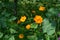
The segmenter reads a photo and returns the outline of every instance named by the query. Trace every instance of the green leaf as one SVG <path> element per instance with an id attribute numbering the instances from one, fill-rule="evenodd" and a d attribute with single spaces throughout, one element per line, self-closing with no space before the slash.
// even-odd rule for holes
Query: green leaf
<path id="1" fill-rule="evenodd" d="M 29 36 L 28 39 L 31 40 L 38 40 L 37 36 L 35 35 L 31 35 L 33 36 Z"/>
<path id="2" fill-rule="evenodd" d="M 17 17 L 13 16 L 9 19 L 10 22 L 16 20 Z"/>
<path id="3" fill-rule="evenodd" d="M 4 40 L 15 40 L 14 35 L 5 35 L 3 39 Z"/>
<path id="4" fill-rule="evenodd" d="M 36 29 L 38 26 L 38 24 L 34 23 L 32 23 L 31 25 L 31 29 L 32 28 Z"/>
<path id="5" fill-rule="evenodd" d="M 47 29 L 49 26 L 50 25 L 48 20 L 46 19 L 44 19 L 42 29 L 43 29 L 43 33 L 46 33 L 47 31 Z"/>
<path id="6" fill-rule="evenodd" d="M 15 40 L 14 36 L 12 36 L 7 40 Z"/>
<path id="7" fill-rule="evenodd" d="M 52 25 L 49 21 L 48 19 L 44 19 L 42 29 L 43 29 L 43 33 L 48 33 L 46 34 L 51 35 L 55 33 L 55 26 L 52 26 Z"/>
<path id="8" fill-rule="evenodd" d="M 14 0 L 9 0 L 9 2 L 14 2 Z"/>
<path id="9" fill-rule="evenodd" d="M 51 34 L 55 33 L 55 29 L 50 29 L 52 30 L 48 30 L 47 33 L 49 35 L 53 35 Z"/>
<path id="10" fill-rule="evenodd" d="M 3 34 L 3 33 L 0 32 L 0 38 L 2 38 Z"/>
<path id="11" fill-rule="evenodd" d="M 13 33 L 11 34 L 16 33 L 17 33 L 17 31 L 11 28 L 10 29 L 10 33 Z"/>
<path id="12" fill-rule="evenodd" d="M 46 16 L 50 17 L 56 15 L 57 15 L 59 10 L 54 8 L 50 8 L 47 13 Z"/>
<path id="13" fill-rule="evenodd" d="M 60 35 L 60 31 L 58 31 L 57 34 Z"/>
<path id="14" fill-rule="evenodd" d="M 36 3 L 36 0 L 33 0 L 33 3 Z"/>
<path id="15" fill-rule="evenodd" d="M 5 35 L 3 39 L 4 40 L 8 40 L 9 36 L 10 35 Z"/>
<path id="16" fill-rule="evenodd" d="M 49 35 L 45 35 L 46 39 L 46 40 L 50 40 L 50 39 Z"/>

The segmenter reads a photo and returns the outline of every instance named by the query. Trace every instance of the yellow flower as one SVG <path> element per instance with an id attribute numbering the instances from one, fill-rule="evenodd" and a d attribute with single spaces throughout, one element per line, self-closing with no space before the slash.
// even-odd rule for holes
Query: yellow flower
<path id="1" fill-rule="evenodd" d="M 45 9 L 45 7 L 41 6 L 39 8 L 40 11 L 44 11 Z"/>
<path id="2" fill-rule="evenodd" d="M 29 23 L 27 26 L 26 24 L 26 29 L 30 29 L 31 25 Z"/>
<path id="3" fill-rule="evenodd" d="M 22 16 L 20 19 L 21 22 L 25 22 L 26 18 L 26 16 Z"/>
<path id="4" fill-rule="evenodd" d="M 37 24 L 41 24 L 43 21 L 42 17 L 38 15 L 37 14 L 34 18 L 34 20 Z"/>
<path id="5" fill-rule="evenodd" d="M 24 35 L 23 34 L 19 34 L 19 38 L 22 38 L 20 39 L 24 38 Z"/>

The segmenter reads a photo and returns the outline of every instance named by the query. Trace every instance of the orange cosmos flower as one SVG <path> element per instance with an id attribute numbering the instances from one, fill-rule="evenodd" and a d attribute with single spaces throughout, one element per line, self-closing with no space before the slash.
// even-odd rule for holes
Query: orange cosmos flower
<path id="1" fill-rule="evenodd" d="M 34 18 L 34 20 L 36 23 L 41 24 L 43 21 L 42 17 L 38 15 L 37 14 Z"/>
<path id="2" fill-rule="evenodd" d="M 23 34 L 19 34 L 19 38 L 22 38 L 20 39 L 24 38 L 24 35 Z"/>
<path id="3" fill-rule="evenodd" d="M 39 8 L 40 11 L 44 11 L 45 9 L 45 7 L 41 6 Z"/>
<path id="4" fill-rule="evenodd" d="M 26 18 L 26 16 L 22 16 L 20 19 L 21 22 L 25 22 Z"/>
<path id="5" fill-rule="evenodd" d="M 30 29 L 31 25 L 29 23 L 27 26 L 26 24 L 26 29 Z"/>

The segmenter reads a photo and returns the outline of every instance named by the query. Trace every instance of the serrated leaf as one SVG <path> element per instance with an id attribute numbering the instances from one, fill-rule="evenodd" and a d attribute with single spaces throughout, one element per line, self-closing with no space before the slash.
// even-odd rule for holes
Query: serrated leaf
<path id="1" fill-rule="evenodd" d="M 35 28 L 35 30 L 38 26 L 38 24 L 34 23 L 32 23 L 31 26 L 31 28 Z"/>
<path id="2" fill-rule="evenodd" d="M 9 36 L 10 35 L 5 35 L 3 39 L 4 40 L 8 40 Z"/>
<path id="3" fill-rule="evenodd" d="M 14 0 L 9 0 L 9 2 L 14 2 Z"/>
<path id="4" fill-rule="evenodd" d="M 47 13 L 46 16 L 50 17 L 58 14 L 58 9 L 52 8 L 50 8 Z"/>
<path id="5" fill-rule="evenodd" d="M 49 24 L 49 21 L 46 19 L 44 19 L 43 24 L 43 28 L 42 26 L 43 30 L 43 33 L 46 33 L 47 32 L 47 28 L 52 24 Z"/>
<path id="6" fill-rule="evenodd" d="M 7 35 L 5 35 L 4 38 L 9 38 L 9 36 Z"/>
<path id="7" fill-rule="evenodd" d="M 33 0 L 33 3 L 36 3 L 36 0 Z"/>
<path id="8" fill-rule="evenodd" d="M 52 25 L 49 21 L 48 19 L 44 19 L 42 29 L 43 29 L 43 33 L 48 33 L 46 34 L 51 35 L 55 33 L 55 27 L 53 26 Z"/>
<path id="9" fill-rule="evenodd" d="M 11 34 L 16 33 L 17 33 L 17 31 L 11 28 L 10 29 L 10 33 L 13 33 Z"/>
<path id="10" fill-rule="evenodd" d="M 46 40 L 50 40 L 50 39 L 49 35 L 44 35 L 46 36 Z"/>
<path id="11" fill-rule="evenodd" d="M 57 34 L 60 35 L 60 31 L 58 31 Z"/>
<path id="12" fill-rule="evenodd" d="M 10 22 L 16 20 L 17 17 L 13 16 L 9 19 Z"/>
<path id="13" fill-rule="evenodd" d="M 31 35 L 33 36 L 29 36 L 28 39 L 31 40 L 38 40 L 37 36 L 35 35 Z"/>
<path id="14" fill-rule="evenodd" d="M 3 34 L 3 33 L 0 32 L 0 38 L 2 38 Z"/>
<path id="15" fill-rule="evenodd" d="M 47 33 L 49 35 L 53 35 L 51 34 L 55 33 L 55 29 L 50 29 L 52 30 L 48 30 Z"/>
<path id="16" fill-rule="evenodd" d="M 15 40 L 14 36 L 12 36 L 7 40 Z"/>

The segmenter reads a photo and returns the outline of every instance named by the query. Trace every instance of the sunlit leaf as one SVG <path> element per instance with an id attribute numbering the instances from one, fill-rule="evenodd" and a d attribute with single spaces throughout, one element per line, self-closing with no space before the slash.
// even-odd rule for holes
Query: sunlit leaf
<path id="1" fill-rule="evenodd" d="M 17 33 L 17 31 L 11 28 L 10 29 L 10 33 L 13 33 L 11 34 L 16 33 Z"/>
<path id="2" fill-rule="evenodd" d="M 38 40 L 37 36 L 35 35 L 31 35 L 33 36 L 29 36 L 28 39 L 31 40 Z"/>
<path id="3" fill-rule="evenodd" d="M 7 40 L 15 40 L 14 36 L 12 36 Z"/>
<path id="4" fill-rule="evenodd" d="M 31 28 L 35 28 L 35 30 L 38 26 L 38 24 L 34 23 L 32 23 L 31 26 Z"/>
<path id="5" fill-rule="evenodd" d="M 2 38 L 3 34 L 3 33 L 0 32 L 0 38 Z"/>
<path id="6" fill-rule="evenodd" d="M 13 16 L 9 19 L 10 22 L 16 20 L 16 18 L 17 17 Z"/>
<path id="7" fill-rule="evenodd" d="M 51 35 L 55 33 L 55 27 L 53 26 L 52 25 L 49 21 L 48 19 L 44 19 L 43 26 L 42 25 L 43 33 L 48 33 L 46 34 Z"/>

